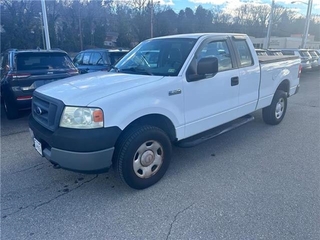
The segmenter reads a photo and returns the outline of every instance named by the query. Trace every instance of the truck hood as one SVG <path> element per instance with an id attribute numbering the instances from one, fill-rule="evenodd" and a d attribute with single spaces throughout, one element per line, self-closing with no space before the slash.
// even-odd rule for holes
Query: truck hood
<path id="1" fill-rule="evenodd" d="M 162 76 L 156 76 L 128 74 L 121 73 L 99 72 L 93 72 L 95 73 L 90 73 L 76 76 L 60 80 L 47 84 L 36 89 L 36 91 L 42 94 L 58 99 L 62 101 L 67 105 L 82 106 L 86 106 L 92 102 L 101 98 L 129 89 L 150 83 L 158 80 L 164 77 Z"/>

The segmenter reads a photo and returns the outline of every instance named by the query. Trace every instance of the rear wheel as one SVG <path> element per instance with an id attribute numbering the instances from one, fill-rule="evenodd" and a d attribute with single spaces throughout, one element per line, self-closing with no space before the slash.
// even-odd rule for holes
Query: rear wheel
<path id="1" fill-rule="evenodd" d="M 17 107 L 11 102 L 4 98 L 3 100 L 3 104 L 6 115 L 9 120 L 18 118 L 19 116 L 19 112 Z"/>
<path id="2" fill-rule="evenodd" d="M 285 115 L 287 107 L 287 94 L 283 91 L 278 89 L 274 95 L 271 105 L 265 108 L 263 108 L 262 113 L 264 122 L 271 125 L 276 125 L 280 123 L 283 119 Z"/>
<path id="3" fill-rule="evenodd" d="M 144 189 L 154 184 L 160 180 L 168 169 L 171 157 L 171 143 L 165 132 L 158 128 L 153 126 L 140 126 L 130 129 L 121 136 L 119 141 L 117 144 L 114 157 L 115 157 L 114 162 L 116 170 L 124 182 L 131 187 L 137 189 Z"/>

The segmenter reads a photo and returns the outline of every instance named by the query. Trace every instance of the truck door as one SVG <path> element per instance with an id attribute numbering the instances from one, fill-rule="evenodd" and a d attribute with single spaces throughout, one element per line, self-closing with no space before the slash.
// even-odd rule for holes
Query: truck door
<path id="1" fill-rule="evenodd" d="M 239 111 L 244 115 L 255 111 L 258 99 L 260 79 L 260 69 L 258 60 L 257 56 L 253 56 L 254 50 L 253 46 L 250 47 L 245 37 L 241 36 L 232 37 L 232 41 L 235 49 L 235 53 L 237 56 L 237 64 L 239 68 Z"/>
<path id="2" fill-rule="evenodd" d="M 189 65 L 186 75 L 186 80 L 184 86 L 185 120 L 186 124 L 185 131 L 185 138 L 212 128 L 234 119 L 237 118 L 236 108 L 238 107 L 239 81 L 239 69 L 236 68 L 235 57 L 231 47 L 232 44 L 230 38 L 219 39 L 215 38 L 211 38 L 204 41 L 199 47 Z M 209 75 L 197 81 L 192 81 L 188 80 L 188 74 L 196 74 L 197 68 L 197 63 L 201 58 L 216 57 L 218 60 L 218 73 L 214 75 Z"/>

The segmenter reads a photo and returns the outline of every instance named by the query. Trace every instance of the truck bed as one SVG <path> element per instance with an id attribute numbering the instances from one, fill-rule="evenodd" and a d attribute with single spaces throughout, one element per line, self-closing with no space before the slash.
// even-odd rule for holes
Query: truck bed
<path id="1" fill-rule="evenodd" d="M 289 56 L 285 55 L 287 56 L 258 56 L 259 62 L 262 64 L 267 63 L 271 63 L 284 61 L 296 59 L 300 58 L 297 56 Z"/>

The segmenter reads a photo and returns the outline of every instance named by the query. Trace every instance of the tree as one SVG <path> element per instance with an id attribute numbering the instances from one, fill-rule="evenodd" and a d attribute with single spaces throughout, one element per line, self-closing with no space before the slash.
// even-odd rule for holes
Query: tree
<path id="1" fill-rule="evenodd" d="M 174 34 L 177 34 L 178 30 L 177 29 L 177 15 L 171 8 L 167 8 L 162 11 L 157 13 L 156 16 L 156 32 L 155 36 L 162 36 Z"/>
<path id="2" fill-rule="evenodd" d="M 213 15 L 211 11 L 205 9 L 200 5 L 199 5 L 196 10 L 195 15 L 195 31 L 198 32 L 210 32 L 212 29 Z"/>
<path id="3" fill-rule="evenodd" d="M 50 35 L 51 47 L 57 47 L 72 52 L 91 47 L 105 47 L 104 42 L 109 32 L 118 34 L 117 45 L 121 47 L 129 47 L 151 37 L 151 14 L 153 10 L 153 36 L 160 36 L 179 33 L 210 32 L 240 32 L 256 37 L 266 37 L 267 24 L 270 13 L 270 4 L 260 4 L 244 3 L 232 11 L 226 11 L 217 5 L 211 10 L 206 9 L 199 5 L 194 12 L 191 8 L 185 8 L 177 13 L 167 6 L 156 4 L 152 6 L 150 0 L 46 0 L 48 21 Z M 0 0 L 2 29 L 1 36 L 1 49 L 12 48 L 26 49 L 42 46 L 42 32 L 40 15 L 41 9 L 41 2 L 32 0 Z M 272 36 L 280 36 L 285 37 L 297 33 L 301 34 L 304 28 L 305 18 L 299 17 L 297 13 L 280 5 L 276 5 L 273 18 Z M 313 16 L 310 22 L 309 34 L 314 35 L 316 40 L 320 40 L 320 25 L 319 16 Z"/>
<path id="4" fill-rule="evenodd" d="M 40 46 L 41 32 L 39 17 L 38 13 L 40 7 L 39 2 L 29 0 L 19 1 L 5 0 L 1 2 L 1 21 L 4 31 L 6 31 L 2 34 L 1 49 L 12 48 L 34 48 Z M 34 18 L 38 16 L 38 19 Z"/>
<path id="5" fill-rule="evenodd" d="M 118 33 L 119 33 L 117 41 L 117 45 L 121 47 L 129 47 L 133 41 L 134 39 L 133 34 L 131 30 L 132 29 L 130 16 L 132 13 L 132 9 L 126 6 L 121 5 L 117 5 L 116 12 L 116 28 L 118 29 Z"/>

